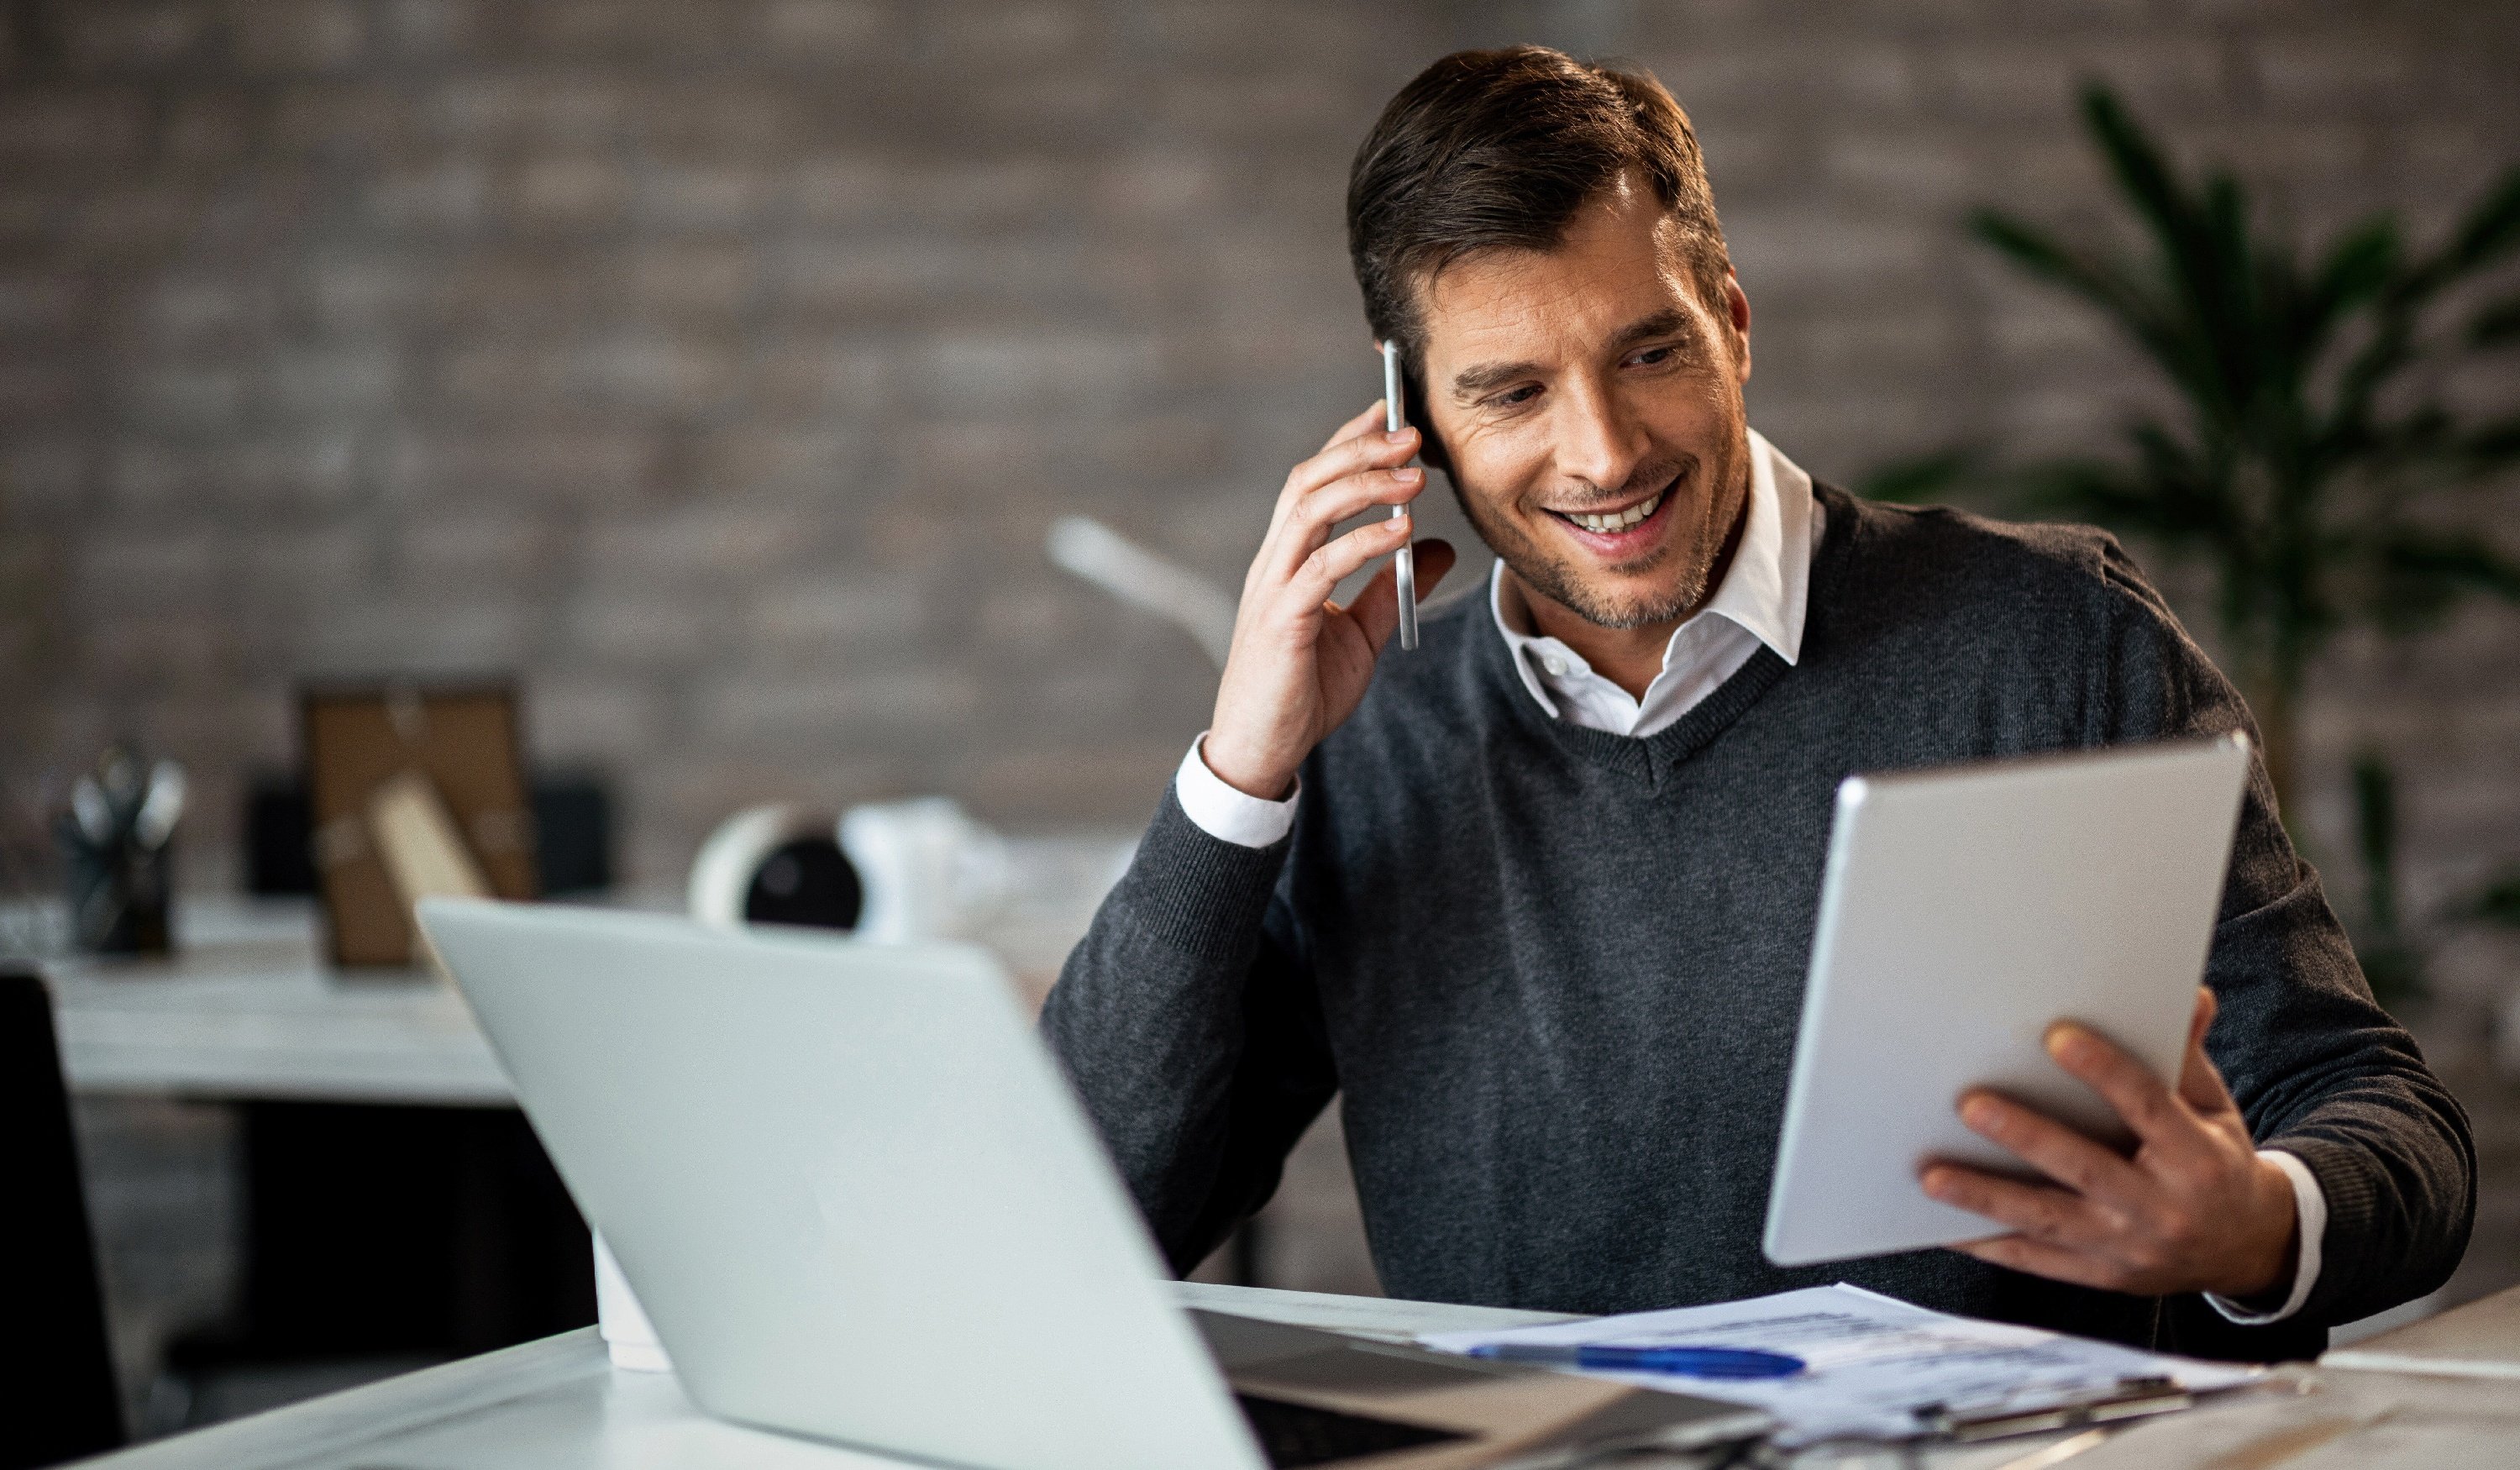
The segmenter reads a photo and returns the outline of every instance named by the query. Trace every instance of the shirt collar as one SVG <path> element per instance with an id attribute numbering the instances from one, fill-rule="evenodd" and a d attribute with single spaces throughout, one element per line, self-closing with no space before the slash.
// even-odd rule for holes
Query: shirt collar
<path id="1" fill-rule="evenodd" d="M 1743 534 L 1722 582 L 1700 611 L 1676 629 L 1663 656 L 1666 670 L 1681 649 L 1681 635 L 1706 615 L 1721 616 L 1747 631 L 1790 665 L 1797 663 L 1807 608 L 1815 503 L 1811 477 L 1754 429 L 1748 429 L 1752 478 Z M 1512 661 L 1527 690 L 1546 711 L 1557 713 L 1535 665 L 1548 653 L 1581 665 L 1580 656 L 1557 640 L 1525 631 L 1534 627 L 1519 585 L 1508 583 L 1502 559 L 1493 567 L 1489 599 L 1493 620 L 1513 656 Z"/>

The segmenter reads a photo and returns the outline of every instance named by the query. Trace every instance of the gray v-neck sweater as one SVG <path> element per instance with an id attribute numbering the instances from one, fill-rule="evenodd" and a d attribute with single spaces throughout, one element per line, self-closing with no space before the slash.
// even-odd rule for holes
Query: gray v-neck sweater
<path id="1" fill-rule="evenodd" d="M 1795 1271 L 1770 1266 L 1759 1246 L 1813 933 L 1835 785 L 1848 774 L 2244 729 L 2244 706 L 2108 536 L 2076 527 L 2003 525 L 1954 512 L 1880 507 L 1822 486 L 1827 514 L 1798 664 L 1765 650 L 1675 725 L 1642 740 L 1570 726 L 1536 709 L 1474 600 L 1427 620 L 1420 652 L 1385 654 L 1364 704 L 1306 763 L 1296 829 L 1271 849 L 1244 849 L 1203 833 L 1169 796 L 1050 998 L 1042 1023 L 1174 1266 L 1187 1270 L 1271 1195 L 1290 1143 L 1335 1093 L 1373 1252 L 1385 1288 L 1399 1297 L 1596 1313 L 1696 1304 L 1843 1278 L 1927 1306 L 2140 1342 L 2164 1339 L 2162 1304 L 2038 1280 L 1937 1250 Z M 2473 1151 L 2463 1114 L 2369 992 L 2313 871 L 2287 843 L 2261 773 L 2246 800 L 2208 970 L 2223 1009 L 2208 1044 L 2261 1142 L 2296 1152 L 2319 1180 L 2330 1209 L 2318 1286 L 2292 1324 L 2237 1336 L 2197 1312 L 2182 1346 L 2272 1357 L 2314 1349 L 2324 1328 L 2429 1291 L 2459 1260 L 2473 1211 Z"/>

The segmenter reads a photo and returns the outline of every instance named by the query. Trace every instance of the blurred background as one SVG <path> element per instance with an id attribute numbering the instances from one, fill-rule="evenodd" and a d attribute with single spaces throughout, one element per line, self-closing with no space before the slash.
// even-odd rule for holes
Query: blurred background
<path id="1" fill-rule="evenodd" d="M 2436 247 L 2520 158 L 2520 11 L 2493 3 L 881 3 L 878 0 L 17 0 L 0 8 L 0 810 L 14 898 L 59 887 L 51 829 L 73 778 L 117 739 L 187 768 L 177 904 L 246 888 L 248 791 L 298 767 L 298 689 L 318 679 L 513 678 L 529 760 L 607 792 L 612 886 L 674 903 L 702 838 L 739 807 L 947 795 L 999 831 L 1125 845 L 1207 714 L 1215 669 L 1195 641 L 1059 570 L 1043 550 L 1058 516 L 1088 514 L 1225 588 L 1237 587 L 1286 468 L 1379 390 L 1342 243 L 1346 163 L 1389 94 L 1445 51 L 1526 39 L 1649 67 L 1694 118 L 1755 324 L 1751 422 L 1820 477 L 2025 513 L 2014 468 L 2076 453 L 2125 458 L 2119 425 L 2182 401 L 2107 318 L 1971 235 L 1981 205 L 2073 241 L 2146 246 L 2078 111 L 2077 87 L 2101 79 L 2184 173 L 2225 163 L 2249 185 L 2254 229 L 2318 253 L 2375 212 L 2394 217 L 2412 256 Z M 2288 820 L 2361 935 L 2405 959 L 2397 1002 L 2476 1112 L 2488 1190 L 2459 1298 L 2520 1278 L 2520 1048 L 2511 1034 L 2520 847 L 2520 617 L 2483 562 L 2412 617 L 2339 615 L 2302 665 Z M 165 1346 L 232 1312 L 249 1225 L 234 1108 L 168 1090 L 82 1091 L 77 1116 L 127 1397 L 143 1414 Z M 1332 1128 L 1309 1142 L 1239 1270 L 1268 1284 L 1372 1291 Z M 2482 425 L 2520 412 L 2520 354 L 2444 350 L 2392 386 Z M 2208 646 L 2235 659 L 2212 560 L 2131 537 Z M 2483 473 L 2425 524 L 2520 547 L 2507 481 Z M 2483 264 L 2444 290 L 2452 336 L 2512 285 Z"/>

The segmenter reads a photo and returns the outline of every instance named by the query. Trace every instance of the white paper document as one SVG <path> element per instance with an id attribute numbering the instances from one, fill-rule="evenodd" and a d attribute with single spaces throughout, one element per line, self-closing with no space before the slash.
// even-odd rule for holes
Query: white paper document
<path id="1" fill-rule="evenodd" d="M 1762 1349 L 1802 1359 L 1805 1370 L 1788 1378 L 1718 1379 L 1670 1374 L 1582 1370 L 1622 1383 L 1757 1405 L 1783 1423 L 1778 1442 L 1790 1446 L 1842 1437 L 1906 1439 L 1926 1431 L 1920 1405 L 1971 1413 L 2024 1407 L 2113 1390 L 2124 1380 L 2164 1377 L 2192 1392 L 2228 1387 L 2260 1377 L 2260 1370 L 2153 1354 L 2122 1346 L 1933 1312 L 1843 1283 L 1699 1308 L 1666 1310 L 1518 1329 L 1438 1333 L 1421 1339 L 1429 1347 L 1462 1354 L 1488 1343 Z"/>

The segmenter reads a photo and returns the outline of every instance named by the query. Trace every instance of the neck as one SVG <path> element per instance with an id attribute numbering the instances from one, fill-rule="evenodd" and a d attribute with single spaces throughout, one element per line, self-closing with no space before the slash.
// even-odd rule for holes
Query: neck
<path id="1" fill-rule="evenodd" d="M 1537 593 L 1507 568 L 1505 573 L 1516 589 L 1538 634 L 1559 640 L 1582 656 L 1591 667 L 1638 700 L 1662 670 L 1666 649 L 1675 631 L 1703 608 L 1730 570 L 1749 515 L 1747 495 L 1708 569 L 1701 594 L 1691 604 L 1670 618 L 1624 628 L 1604 627 Z"/>

